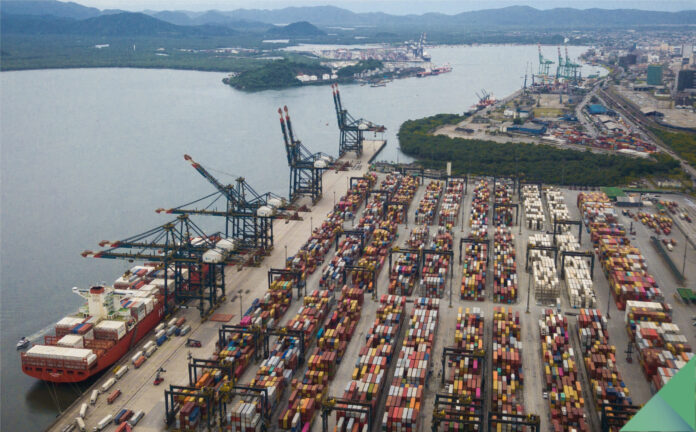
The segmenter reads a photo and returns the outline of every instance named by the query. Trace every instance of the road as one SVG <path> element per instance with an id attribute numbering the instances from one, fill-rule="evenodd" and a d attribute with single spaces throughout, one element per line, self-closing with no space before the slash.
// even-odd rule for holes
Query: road
<path id="1" fill-rule="evenodd" d="M 610 106 L 615 110 L 623 115 L 635 128 L 639 130 L 653 142 L 662 151 L 679 161 L 683 170 L 688 173 L 693 182 L 696 177 L 696 169 L 689 164 L 663 142 L 650 130 L 645 125 L 657 125 L 645 116 L 628 102 L 620 96 L 614 94 L 603 89 L 599 89 L 598 94 Z"/>

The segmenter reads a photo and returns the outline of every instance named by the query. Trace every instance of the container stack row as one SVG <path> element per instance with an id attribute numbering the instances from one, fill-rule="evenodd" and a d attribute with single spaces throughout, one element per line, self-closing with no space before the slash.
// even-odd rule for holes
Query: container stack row
<path id="1" fill-rule="evenodd" d="M 318 286 L 330 289 L 334 289 L 341 286 L 345 283 L 344 277 L 345 273 L 345 267 L 355 265 L 362 253 L 361 244 L 361 238 L 357 235 L 348 235 L 341 239 L 334 255 L 326 267 L 323 268 L 321 277 Z"/>
<path id="2" fill-rule="evenodd" d="M 419 184 L 418 178 L 406 175 L 407 176 L 398 176 L 398 186 L 389 200 L 397 204 L 390 204 L 388 211 L 395 222 L 400 223 L 404 223 L 406 220 L 408 210 Z"/>
<path id="3" fill-rule="evenodd" d="M 389 388 L 382 423 L 382 431 L 389 432 L 414 432 L 419 430 L 419 422 L 423 399 L 423 394 L 428 378 L 433 346 L 438 323 L 439 299 L 427 298 L 419 298 L 414 301 L 414 308 L 411 313 L 406 336 L 396 362 L 394 377 Z"/>
<path id="4" fill-rule="evenodd" d="M 426 244 L 428 240 L 430 231 L 428 225 L 418 225 L 413 228 L 410 234 L 407 244 L 409 248 L 418 249 L 422 246 Z"/>
<path id="5" fill-rule="evenodd" d="M 538 188 L 534 185 L 526 185 L 522 187 L 522 194 L 524 205 L 524 209 L 526 224 L 527 228 L 533 230 L 544 230 L 545 218 L 540 193 Z"/>
<path id="6" fill-rule="evenodd" d="M 545 187 L 544 191 L 551 224 L 555 220 L 559 221 L 570 220 L 570 213 L 564 199 L 563 193 L 557 187 Z M 557 225 L 557 232 L 566 232 L 570 229 L 570 225 Z"/>
<path id="7" fill-rule="evenodd" d="M 331 248 L 336 237 L 341 230 L 345 221 L 355 217 L 355 213 L 365 200 L 368 192 L 374 185 L 377 178 L 375 173 L 367 173 L 364 177 L 356 181 L 344 196 L 340 198 L 337 204 L 320 226 L 314 229 L 310 238 L 295 255 L 289 258 L 287 265 L 288 269 L 301 272 L 304 279 L 315 271 L 318 265 L 322 264 L 325 256 Z"/>
<path id="8" fill-rule="evenodd" d="M 440 181 L 431 181 L 426 188 L 424 196 L 421 200 L 418 208 L 415 213 L 415 224 L 430 225 L 434 222 L 437 213 L 439 201 L 442 195 L 443 183 Z"/>
<path id="9" fill-rule="evenodd" d="M 427 297 L 442 297 L 444 291 L 447 274 L 450 264 L 451 256 L 435 253 L 425 253 L 423 257 L 422 272 L 422 283 Z M 428 245 L 428 249 L 440 252 L 451 252 L 453 249 L 453 237 L 451 231 L 444 227 L 439 226 L 433 237 L 432 242 Z"/>
<path id="10" fill-rule="evenodd" d="M 394 294 L 410 296 L 415 288 L 417 280 L 420 253 L 404 252 L 396 256 L 390 275 L 390 282 L 388 290 L 389 294 Z"/>
<path id="11" fill-rule="evenodd" d="M 488 245 L 485 243 L 466 243 L 465 246 L 462 272 L 462 279 L 460 295 L 462 299 L 469 300 L 481 301 L 485 300 L 485 291 L 488 255 Z"/>
<path id="12" fill-rule="evenodd" d="M 279 416 L 278 425 L 280 429 L 289 430 L 296 432 L 311 428 L 314 419 L 326 397 L 330 381 L 335 377 L 336 370 L 354 333 L 360 317 L 364 296 L 363 289 L 344 287 L 341 292 L 341 298 L 338 302 L 336 309 L 332 312 L 318 332 L 318 345 L 307 358 L 307 369 L 303 377 L 291 381 L 291 391 L 287 407 Z"/>
<path id="13" fill-rule="evenodd" d="M 552 251 L 542 250 L 530 250 L 529 257 L 532 267 L 533 289 L 536 300 L 545 303 L 554 302 L 559 298 L 560 290 L 560 285 L 556 270 L 555 256 Z M 551 236 L 544 234 L 534 234 L 529 237 L 528 242 L 528 246 L 543 246 L 550 247 L 552 243 Z"/>
<path id="14" fill-rule="evenodd" d="M 610 290 L 619 310 L 624 310 L 627 300 L 650 301 L 662 302 L 664 298 L 662 292 L 654 278 L 647 272 L 647 263 L 638 248 L 632 246 L 623 229 L 617 222 L 616 213 L 606 194 L 602 193 L 580 193 L 578 197 L 578 204 L 585 224 L 589 229 L 591 238 L 610 286 Z"/>
<path id="15" fill-rule="evenodd" d="M 451 360 L 451 370 L 443 371 L 446 379 L 445 393 L 453 396 L 462 401 L 470 398 L 471 402 L 483 404 L 484 387 L 483 366 L 482 357 L 472 355 L 455 358 Z M 479 307 L 460 309 L 459 307 L 455 332 L 455 347 L 484 355 L 484 315 Z M 453 431 L 461 430 L 461 424 L 454 422 L 445 421 L 441 425 L 440 430 Z"/>
<path id="16" fill-rule="evenodd" d="M 494 185 L 494 204 L 507 205 L 512 203 L 513 185 L 510 180 L 498 179 Z M 513 213 L 511 207 L 498 207 L 495 211 L 495 215 L 494 226 L 511 226 L 513 223 Z"/>
<path id="17" fill-rule="evenodd" d="M 594 291 L 590 264 L 585 257 L 566 256 L 563 272 L 567 293 L 571 307 L 576 308 L 593 308 L 597 306 L 597 300 Z M 556 236 L 556 240 L 559 250 L 559 254 L 566 251 L 580 251 L 580 246 L 575 237 L 572 233 L 567 233 Z"/>
<path id="18" fill-rule="evenodd" d="M 471 228 L 470 237 L 477 240 L 483 240 L 488 238 L 488 219 L 490 192 L 488 182 L 481 179 L 474 189 L 469 223 Z"/>
<path id="19" fill-rule="evenodd" d="M 578 329 L 581 348 L 583 353 L 584 363 L 591 386 L 591 392 L 595 410 L 600 411 L 603 403 L 607 403 L 619 405 L 632 405 L 629 391 L 618 370 L 616 363 L 616 347 L 609 342 L 609 333 L 607 327 L 607 319 L 601 315 L 600 311 L 596 309 L 581 309 L 578 318 Z"/>
<path id="20" fill-rule="evenodd" d="M 570 336 L 567 318 L 562 315 L 554 313 L 551 309 L 547 309 L 543 313 L 539 322 L 540 332 L 543 375 L 543 386 L 548 398 L 551 415 L 551 430 L 555 432 L 570 431 L 589 432 L 584 409 L 584 402 L 581 385 L 576 362 L 576 356 L 570 342 Z"/>
<path id="21" fill-rule="evenodd" d="M 459 179 L 450 179 L 447 183 L 440 207 L 438 218 L 438 224 L 441 226 L 446 227 L 450 230 L 457 224 L 464 190 L 464 181 Z"/>
<path id="22" fill-rule="evenodd" d="M 494 238 L 494 274 L 493 289 L 494 301 L 509 304 L 516 302 L 518 294 L 518 280 L 516 262 L 516 254 L 514 241 L 514 235 L 509 227 L 502 226 L 498 226 L 495 231 Z"/>
<path id="23" fill-rule="evenodd" d="M 652 391 L 658 392 L 694 355 L 692 349 L 687 340 L 677 325 L 672 323 L 672 309 L 669 304 L 652 302 L 628 301 L 626 306 L 625 321 L 630 339 L 634 342 L 638 350 L 639 360 L 646 378 L 650 383 Z"/>
<path id="24" fill-rule="evenodd" d="M 523 390 L 524 380 L 522 364 L 522 349 L 521 330 L 519 313 L 503 307 L 495 307 L 493 317 L 492 373 L 491 411 L 501 414 L 510 414 L 521 415 L 525 413 L 523 401 Z M 505 421 L 505 416 L 499 417 Z M 500 424 L 490 426 L 504 426 Z"/>
<path id="25" fill-rule="evenodd" d="M 376 412 L 379 401 L 387 378 L 386 374 L 391 363 L 396 354 L 396 347 L 405 313 L 405 296 L 382 295 L 380 299 L 380 305 L 377 311 L 375 321 L 366 337 L 366 343 L 361 349 L 353 371 L 351 381 L 346 385 L 342 398 L 348 400 L 371 404 L 372 412 Z M 346 411 L 336 410 L 336 432 L 351 432 L 355 430 L 362 430 L 373 419 L 368 419 L 365 414 Z"/>

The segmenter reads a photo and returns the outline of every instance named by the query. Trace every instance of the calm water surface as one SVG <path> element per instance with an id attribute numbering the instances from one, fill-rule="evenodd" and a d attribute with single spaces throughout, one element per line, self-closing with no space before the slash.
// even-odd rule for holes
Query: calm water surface
<path id="1" fill-rule="evenodd" d="M 184 71 L 121 69 L 78 69 L 0 73 L 1 212 L 0 295 L 2 369 L 2 431 L 43 430 L 56 416 L 59 406 L 65 408 L 82 389 L 75 386 L 49 387 L 22 374 L 15 344 L 20 336 L 35 336 L 80 305 L 80 298 L 70 293 L 70 287 L 113 280 L 131 266 L 124 262 L 81 258 L 80 251 L 98 248 L 98 241 L 125 238 L 166 222 L 170 217 L 155 214 L 154 209 L 179 205 L 212 192 L 211 186 L 182 159 L 186 152 L 228 184 L 242 174 L 258 192 L 272 191 L 287 196 L 287 168 L 276 109 L 286 104 L 289 108 L 297 136 L 311 149 L 336 155 L 338 135 L 330 87 L 318 86 L 249 94 L 240 92 L 220 83 L 226 74 Z M 537 62 L 537 46 L 480 46 L 476 47 L 443 47 L 430 50 L 435 64 L 451 63 L 454 72 L 436 77 L 403 79 L 379 88 L 355 85 L 341 87 L 344 104 L 353 115 L 386 125 L 389 144 L 379 159 L 406 160 L 397 150 L 396 132 L 403 121 L 443 112 L 463 113 L 476 101 L 475 93 L 483 88 L 502 98 L 522 86 L 526 62 Z M 206 228 L 221 229 L 223 224 L 198 220 Z M 571 46 L 570 55 L 576 57 L 585 49 Z M 544 54 L 553 59 L 555 48 L 547 47 Z"/>

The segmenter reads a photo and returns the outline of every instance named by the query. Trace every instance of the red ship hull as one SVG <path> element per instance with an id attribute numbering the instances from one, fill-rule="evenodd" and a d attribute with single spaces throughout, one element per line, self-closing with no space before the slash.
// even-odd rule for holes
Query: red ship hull
<path id="1" fill-rule="evenodd" d="M 42 380 L 57 383 L 68 383 L 81 382 L 111 366 L 124 356 L 130 349 L 136 343 L 148 334 L 162 319 L 164 315 L 164 302 L 159 302 L 152 312 L 142 320 L 120 340 L 112 347 L 99 357 L 92 367 L 84 369 L 65 367 L 57 367 L 53 365 L 48 365 L 36 366 L 36 360 L 32 360 L 30 364 L 26 364 L 24 356 L 22 356 L 22 371 L 29 376 Z"/>

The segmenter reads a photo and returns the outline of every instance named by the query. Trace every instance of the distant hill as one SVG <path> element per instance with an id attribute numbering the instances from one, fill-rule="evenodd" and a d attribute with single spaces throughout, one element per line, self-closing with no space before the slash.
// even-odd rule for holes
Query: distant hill
<path id="1" fill-rule="evenodd" d="M 51 15 L 57 17 L 77 19 L 79 20 L 99 16 L 103 12 L 96 8 L 87 7 L 73 2 L 61 2 L 54 0 L 3 0 L 0 5 L 3 14 L 24 15 Z"/>
<path id="2" fill-rule="evenodd" d="M 618 26 L 696 24 L 696 11 L 668 12 L 660 12 L 629 9 L 619 9 L 615 10 L 559 8 L 546 10 L 540 10 L 525 6 L 514 6 L 503 8 L 465 12 L 454 15 L 447 15 L 439 13 L 428 13 L 421 15 L 407 15 L 399 16 L 382 13 L 356 13 L 333 6 L 314 6 L 312 7 L 290 7 L 276 10 L 242 9 L 220 13 L 238 20 L 258 21 L 275 24 L 284 24 L 290 22 L 307 21 L 317 26 L 356 26 L 409 27 L 416 29 L 445 27 L 450 28 L 464 26 L 478 29 L 508 27 L 529 28 L 586 28 Z"/>
<path id="3" fill-rule="evenodd" d="M 284 26 L 270 28 L 266 33 L 267 35 L 275 37 L 299 37 L 322 36 L 327 34 L 310 23 L 305 21 L 300 22 L 297 22 Z"/>
<path id="4" fill-rule="evenodd" d="M 103 15 L 82 20 L 44 16 L 16 15 L 2 14 L 2 33 L 25 34 L 57 34 L 92 36 L 108 36 L 131 37 L 154 36 L 165 37 L 206 36 L 227 36 L 236 35 L 237 31 L 224 27 L 218 27 L 209 25 L 199 26 L 181 26 L 162 21 L 145 14 L 125 12 L 108 15 Z"/>

